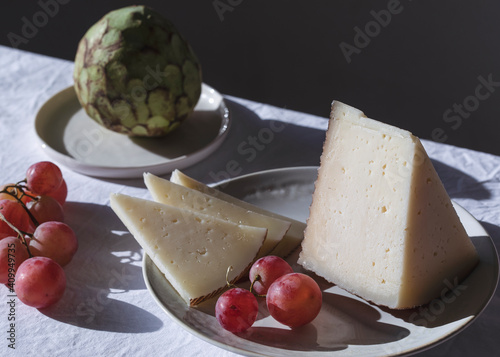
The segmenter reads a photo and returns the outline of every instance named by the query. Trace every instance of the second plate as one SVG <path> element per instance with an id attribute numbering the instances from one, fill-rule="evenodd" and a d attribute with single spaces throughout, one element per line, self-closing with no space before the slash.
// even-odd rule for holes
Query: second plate
<path id="1" fill-rule="evenodd" d="M 77 172 L 92 176 L 112 178 L 140 178 L 145 171 L 158 175 L 166 174 L 174 170 L 188 167 L 204 159 L 220 146 L 227 134 L 230 126 L 230 114 L 222 95 L 208 85 L 203 84 L 202 93 L 193 113 L 170 135 L 160 138 L 134 138 L 106 129 L 88 117 L 78 101 L 73 86 L 69 87 L 50 98 L 40 109 L 35 120 L 35 129 L 43 147 L 53 160 Z"/>

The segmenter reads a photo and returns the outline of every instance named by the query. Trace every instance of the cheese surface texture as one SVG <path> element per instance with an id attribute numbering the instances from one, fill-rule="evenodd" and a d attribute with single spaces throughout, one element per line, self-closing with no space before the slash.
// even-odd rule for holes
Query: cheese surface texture
<path id="1" fill-rule="evenodd" d="M 359 110 L 338 102 L 334 102 L 321 160 L 299 261 L 302 266 L 346 290 L 376 304 L 398 309 L 410 308 L 427 303 L 441 294 L 446 282 L 453 283 L 466 277 L 478 261 L 476 250 L 462 225 L 449 197 L 419 139 L 409 132 L 368 118 Z"/>
<path id="2" fill-rule="evenodd" d="M 251 264 L 255 259 L 266 238 L 267 229 L 247 226 L 233 223 L 210 216 L 151 201 L 120 194 L 112 194 L 110 197 L 111 207 L 140 245 L 162 273 L 187 304 L 193 306 L 221 292 L 226 287 L 226 275 L 228 268 L 233 267 L 228 276 L 228 282 L 234 282 L 246 274 Z"/>
<path id="3" fill-rule="evenodd" d="M 258 255 L 260 257 L 269 254 L 283 238 L 290 227 L 291 223 L 287 221 L 250 211 L 242 207 L 196 190 L 182 186 L 161 178 L 149 173 L 145 173 L 144 178 L 145 184 L 155 201 L 174 206 L 182 209 L 186 209 L 216 217 L 220 219 L 243 225 L 266 228 L 268 230 L 266 239 Z"/>
<path id="4" fill-rule="evenodd" d="M 306 227 L 305 223 L 274 213 L 239 199 L 216 189 L 208 186 L 186 175 L 178 170 L 173 170 L 170 181 L 177 184 L 193 189 L 240 207 L 248 211 L 257 213 L 282 220 L 289 221 L 291 225 L 283 238 L 273 250 L 268 255 L 276 255 L 284 258 L 291 254 L 296 249 L 300 246 L 304 236 L 304 231 Z"/>

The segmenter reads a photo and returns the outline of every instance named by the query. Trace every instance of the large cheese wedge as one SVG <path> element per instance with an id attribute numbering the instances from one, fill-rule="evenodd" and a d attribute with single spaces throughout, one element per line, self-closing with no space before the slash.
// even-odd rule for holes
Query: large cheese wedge
<path id="1" fill-rule="evenodd" d="M 346 290 L 374 303 L 397 309 L 410 308 L 424 304 L 441 295 L 446 287 L 461 280 L 470 273 L 478 260 L 476 251 L 458 217 L 450 199 L 419 139 L 409 132 L 368 118 L 359 110 L 338 102 L 334 102 L 321 160 L 299 261 L 301 265 Z"/>
<path id="2" fill-rule="evenodd" d="M 170 181 L 189 188 L 196 190 L 225 201 L 237 206 L 241 207 L 249 212 L 254 212 L 278 219 L 287 221 L 292 224 L 281 241 L 269 254 L 272 255 L 276 255 L 285 258 L 298 248 L 303 239 L 306 226 L 305 222 L 301 222 L 264 209 L 239 199 L 214 188 L 206 185 L 186 175 L 178 170 L 174 170 L 171 175 Z"/>
<path id="3" fill-rule="evenodd" d="M 145 184 L 155 201 L 178 207 L 182 209 L 186 209 L 217 217 L 217 218 L 250 226 L 268 228 L 267 237 L 261 249 L 258 254 L 259 257 L 269 254 L 283 238 L 290 227 L 291 223 L 287 221 L 250 211 L 242 207 L 196 190 L 185 187 L 161 178 L 149 173 L 145 173 L 144 178 Z"/>
<path id="4" fill-rule="evenodd" d="M 120 194 L 111 194 L 110 199 L 111 207 L 140 245 L 177 292 L 188 305 L 193 306 L 220 293 L 226 286 L 226 274 L 229 267 L 228 282 L 235 282 L 246 274 L 265 240 L 267 232 L 265 228 L 245 226 L 164 204 Z"/>

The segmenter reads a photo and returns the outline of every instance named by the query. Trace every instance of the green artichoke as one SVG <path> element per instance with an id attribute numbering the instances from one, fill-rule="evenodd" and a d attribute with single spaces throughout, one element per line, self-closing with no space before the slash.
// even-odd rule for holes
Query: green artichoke
<path id="1" fill-rule="evenodd" d="M 88 30 L 79 43 L 75 61 L 74 75 L 75 89 L 78 99 L 88 115 L 103 126 L 111 130 L 133 136 L 144 136 L 151 137 L 164 136 L 178 126 L 194 108 L 201 94 L 201 66 L 196 56 L 189 45 L 181 36 L 172 23 L 150 8 L 143 6 L 130 6 L 109 12 Z"/>

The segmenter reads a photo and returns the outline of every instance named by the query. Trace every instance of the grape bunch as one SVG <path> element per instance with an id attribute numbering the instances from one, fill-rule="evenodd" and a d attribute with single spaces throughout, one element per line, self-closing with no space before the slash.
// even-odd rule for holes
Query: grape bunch
<path id="1" fill-rule="evenodd" d="M 59 301 L 65 291 L 66 283 L 66 277 L 63 267 L 71 261 L 78 248 L 78 242 L 75 233 L 64 221 L 64 213 L 63 206 L 66 201 L 68 189 L 60 168 L 52 162 L 42 161 L 33 164 L 28 168 L 25 179 L 16 183 L 6 184 L 0 187 L 0 283 L 5 284 L 24 304 L 37 308 L 47 307 Z"/>
<path id="2" fill-rule="evenodd" d="M 275 256 L 266 256 L 257 260 L 252 266 L 249 272 L 249 278 L 251 283 L 250 290 L 234 287 L 226 291 L 218 298 L 215 308 L 216 319 L 223 328 L 233 333 L 240 333 L 251 327 L 256 320 L 258 313 L 258 297 L 266 298 L 266 305 L 271 316 L 279 322 L 292 328 L 304 325 L 314 320 L 319 313 L 322 303 L 322 293 L 316 281 L 307 275 L 294 272 L 291 266 L 282 258 Z"/>

